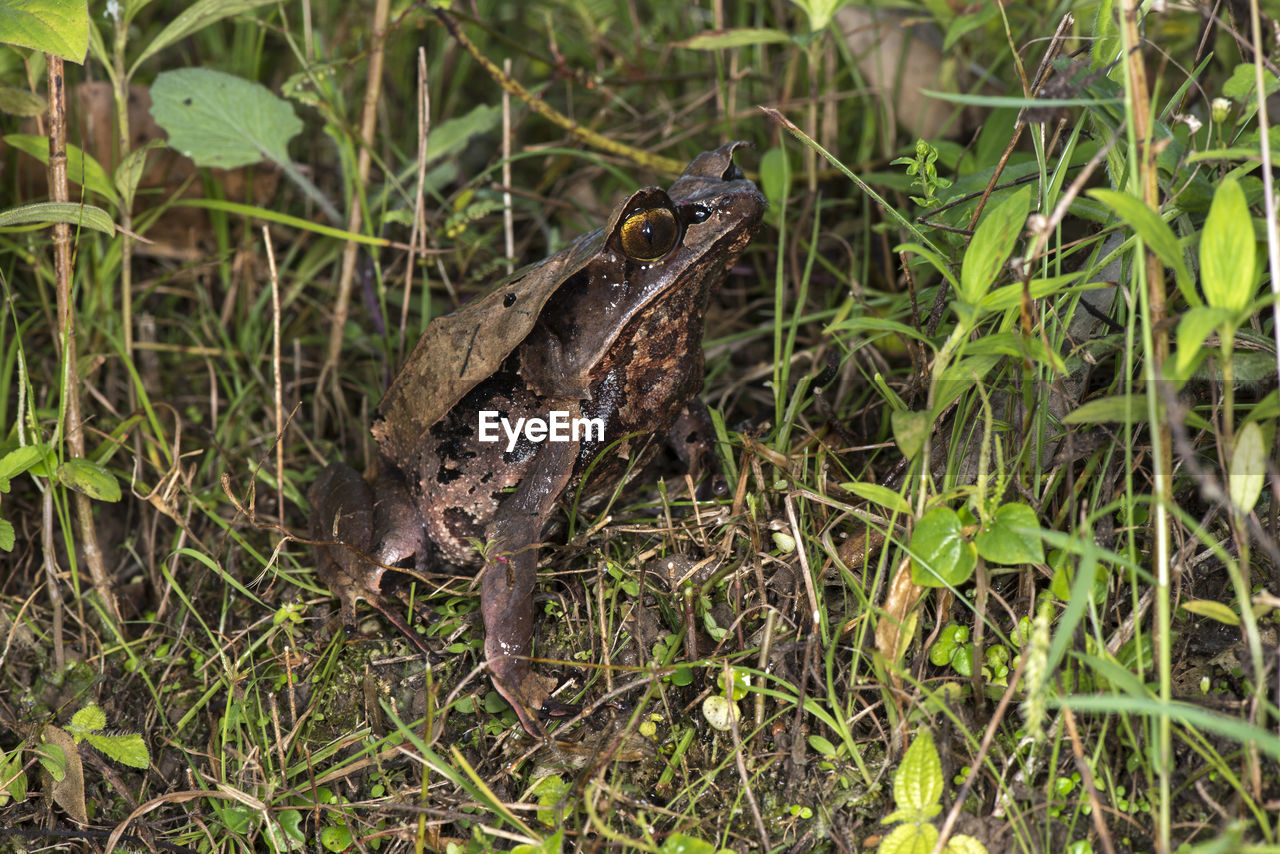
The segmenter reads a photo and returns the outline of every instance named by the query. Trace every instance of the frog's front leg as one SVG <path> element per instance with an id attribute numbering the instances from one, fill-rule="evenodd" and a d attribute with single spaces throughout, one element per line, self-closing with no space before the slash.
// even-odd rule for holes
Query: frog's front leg
<path id="1" fill-rule="evenodd" d="M 311 522 L 317 560 L 317 573 L 339 600 L 342 621 L 348 633 L 355 630 L 355 603 L 362 598 L 403 632 L 421 651 L 430 655 L 430 650 L 394 607 L 389 606 L 381 590 L 382 576 L 392 564 L 408 559 L 415 549 L 421 549 L 421 523 L 406 518 L 406 504 L 411 505 L 407 490 L 397 475 L 387 474 L 379 477 L 373 488 L 352 468 L 342 463 L 331 463 L 321 473 L 307 493 L 312 509 Z"/>
<path id="2" fill-rule="evenodd" d="M 555 680 L 535 674 L 530 663 L 534 620 L 534 596 L 539 540 L 543 528 L 570 480 L 578 450 L 578 443 L 549 443 L 541 449 L 535 462 L 518 487 L 500 505 L 491 528 L 491 545 L 483 572 L 481 587 L 481 609 L 486 631 L 485 656 L 495 688 L 509 702 L 526 731 L 538 739 L 546 736 L 536 714 L 548 706 Z"/>

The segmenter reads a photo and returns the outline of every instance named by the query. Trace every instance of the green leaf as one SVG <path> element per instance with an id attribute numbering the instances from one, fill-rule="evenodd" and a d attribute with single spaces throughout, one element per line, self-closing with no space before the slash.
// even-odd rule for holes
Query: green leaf
<path id="1" fill-rule="evenodd" d="M 940 833 L 930 824 L 907 823 L 897 827 L 883 839 L 877 850 L 877 854 L 931 854 Z"/>
<path id="2" fill-rule="evenodd" d="M 660 850 L 664 854 L 713 854 L 716 850 L 714 845 L 705 841 L 678 833 L 674 833 L 665 840 Z"/>
<path id="3" fill-rule="evenodd" d="M 532 787 L 531 793 L 537 796 L 539 807 L 537 811 L 537 817 L 539 821 L 548 826 L 555 826 L 557 817 L 555 807 L 572 791 L 572 785 L 559 774 L 549 774 L 539 779 Z"/>
<path id="4" fill-rule="evenodd" d="M 76 712 L 67 728 L 74 736 L 78 736 L 102 730 L 106 724 L 105 712 L 96 704 L 90 703 Z"/>
<path id="5" fill-rule="evenodd" d="M 1239 614 L 1230 607 L 1224 603 L 1212 600 L 1189 600 L 1181 603 L 1181 607 L 1188 612 L 1209 618 L 1225 625 L 1234 627 L 1240 625 L 1241 621 Z"/>
<path id="6" fill-rule="evenodd" d="M 458 117 L 442 122 L 438 128 L 433 126 L 426 153 L 427 163 L 464 151 L 471 137 L 487 133 L 497 126 L 501 119 L 501 107 L 494 105 L 477 105 L 468 112 Z"/>
<path id="7" fill-rule="evenodd" d="M 68 143 L 66 147 L 67 167 L 67 176 L 69 180 L 91 191 L 103 196 L 115 204 L 119 204 L 119 197 L 104 169 L 92 156 L 87 154 L 78 146 Z M 38 160 L 47 167 L 49 160 L 48 141 L 46 137 L 30 134 L 9 134 L 3 137 L 4 142 Z"/>
<path id="8" fill-rule="evenodd" d="M 25 800 L 27 793 L 27 778 L 23 768 L 21 750 L 16 749 L 6 758 L 4 754 L 0 752 L 0 787 L 0 807 L 4 807 L 9 799 L 19 802 Z"/>
<path id="9" fill-rule="evenodd" d="M 675 47 L 699 50 L 720 50 L 767 44 L 791 44 L 794 40 L 786 31 L 768 28 L 734 28 L 732 29 L 712 30 L 701 33 L 683 41 L 675 43 Z"/>
<path id="10" fill-rule="evenodd" d="M 1254 63 L 1240 63 L 1234 67 L 1231 77 L 1222 84 L 1222 94 L 1248 107 L 1251 113 L 1256 107 L 1257 102 L 1256 79 L 1256 69 Z M 1280 80 L 1269 69 L 1263 69 L 1263 85 L 1269 95 L 1280 89 Z"/>
<path id="11" fill-rule="evenodd" d="M 1145 420 L 1147 413 L 1145 401 L 1139 396 L 1122 394 L 1092 400 L 1080 406 L 1062 418 L 1063 424 L 1136 423 Z"/>
<path id="12" fill-rule="evenodd" d="M 1256 242 L 1250 214 L 1243 190 L 1236 179 L 1228 177 L 1218 185 L 1201 235 L 1200 254 L 1201 280 L 1207 304 L 1239 315 L 1253 299 L 1256 265 Z"/>
<path id="13" fill-rule="evenodd" d="M 87 495 L 96 500 L 111 502 L 120 501 L 121 491 L 119 483 L 115 476 L 103 467 L 89 460 L 80 458 L 73 458 L 67 460 L 59 466 L 56 473 L 59 481 L 69 488 Z"/>
<path id="14" fill-rule="evenodd" d="M 39 443 L 19 447 L 0 457 L 0 481 L 7 481 L 23 473 L 47 457 L 51 451 L 48 445 L 43 443 Z M 0 491 L 9 491 L 5 489 Z"/>
<path id="15" fill-rule="evenodd" d="M 150 57 L 171 45 L 223 18 L 242 13 L 272 1 L 270 0 L 200 0 L 179 13 L 163 30 L 148 42 L 146 47 L 139 55 L 127 73 L 131 78 L 139 66 Z"/>
<path id="16" fill-rule="evenodd" d="M 1197 306 L 1201 304 L 1178 241 L 1172 230 L 1152 208 L 1140 199 L 1126 193 L 1108 189 L 1091 189 L 1088 194 L 1110 207 L 1125 223 L 1129 225 L 1166 266 L 1173 270 L 1179 291 L 1190 306 Z"/>
<path id="17" fill-rule="evenodd" d="M 867 482 L 851 482 L 842 484 L 843 488 L 863 499 L 893 512 L 906 515 L 912 511 L 906 499 L 896 491 L 875 483 Z"/>
<path id="18" fill-rule="evenodd" d="M 821 735 L 809 735 L 808 742 L 811 748 L 824 757 L 833 758 L 837 757 L 837 749 L 833 743 Z"/>
<path id="19" fill-rule="evenodd" d="M 1247 514 L 1253 511 L 1265 482 L 1267 454 L 1262 431 L 1257 422 L 1249 422 L 1238 433 L 1230 465 L 1228 484 L 1230 497 L 1241 513 Z"/>
<path id="20" fill-rule="evenodd" d="M 150 766 L 150 758 L 148 749 L 140 734 L 130 734 L 108 735 L 97 733 L 87 733 L 84 737 L 90 744 L 113 760 L 134 768 L 145 769 Z"/>
<path id="21" fill-rule="evenodd" d="M 920 331 L 903 323 L 870 315 L 862 315 L 852 317 L 833 325 L 826 330 L 827 333 L 846 331 L 854 333 L 871 332 L 883 332 L 895 334 L 929 344 L 931 340 Z"/>
<path id="22" fill-rule="evenodd" d="M 911 579 L 915 584 L 925 587 L 958 586 L 967 581 L 975 568 L 977 551 L 974 545 L 963 537 L 962 524 L 957 514 L 949 508 L 939 507 L 925 514 L 915 526 L 909 546 L 911 557 Z"/>
<path id="23" fill-rule="evenodd" d="M 151 88 L 153 118 L 169 133 L 169 146 L 193 159 L 197 165 L 232 169 L 266 160 L 282 166 L 290 163 L 286 145 L 304 128 L 291 105 L 261 85 L 236 76 L 204 68 L 186 68 L 159 74 Z"/>
<path id="24" fill-rule="evenodd" d="M 16 534 L 13 524 L 6 519 L 0 518 L 0 551 L 7 552 L 12 552 L 16 544 Z"/>
<path id="25" fill-rule="evenodd" d="M 943 779 L 939 755 L 934 745 L 930 730 L 922 728 L 905 753 L 902 761 L 894 776 L 894 800 L 899 809 L 916 811 L 922 814 L 932 807 L 938 807 L 943 791 Z"/>
<path id="26" fill-rule="evenodd" d="M 0 113 L 27 118 L 33 118 L 41 115 L 47 111 L 47 102 L 40 96 L 23 89 L 7 86 L 0 86 Z"/>
<path id="27" fill-rule="evenodd" d="M 985 214 L 978 225 L 966 251 L 961 270 L 959 294 L 968 303 L 977 304 L 995 282 L 1003 265 L 1012 252 L 1025 223 L 1030 206 L 1031 190 L 1029 186 L 1011 194 L 1008 198 Z"/>
<path id="28" fill-rule="evenodd" d="M 87 0 L 10 0 L 0 4 L 0 40 L 44 53 L 50 53 L 77 64 L 83 64 L 88 51 L 89 29 L 89 14 Z"/>
<path id="29" fill-rule="evenodd" d="M 1174 366 L 1175 379 L 1185 380 L 1190 378 L 1200 357 L 1204 355 L 1203 344 L 1209 333 L 1231 326 L 1236 316 L 1226 309 L 1200 305 L 1189 309 L 1179 320 L 1176 335 L 1177 348 L 1175 353 Z"/>
<path id="30" fill-rule="evenodd" d="M 166 147 L 163 141 L 153 139 L 144 145 L 129 152 L 121 161 L 114 173 L 114 185 L 122 200 L 122 207 L 131 210 L 138 185 L 145 170 L 147 157 L 151 152 Z"/>
<path id="31" fill-rule="evenodd" d="M 988 854 L 988 849 L 976 838 L 963 834 L 956 834 L 949 838 L 947 845 L 943 848 L 943 854 Z"/>
<path id="32" fill-rule="evenodd" d="M 563 846 L 563 830 L 561 829 L 543 839 L 536 844 L 522 844 L 514 846 L 511 850 L 513 854 L 560 854 Z"/>
<path id="33" fill-rule="evenodd" d="M 771 148 L 762 155 L 760 162 L 761 188 L 772 209 L 780 207 L 786 198 L 791 184 L 791 169 L 789 156 L 785 148 L 776 146 Z"/>
<path id="34" fill-rule="evenodd" d="M 114 237 L 115 226 L 111 217 L 105 210 L 92 205 L 67 202 L 39 202 L 25 205 L 0 212 L 0 228 L 36 225 L 46 225 L 60 222 L 64 222 L 76 227 L 87 227 Z"/>
<path id="35" fill-rule="evenodd" d="M 52 778 L 56 782 L 61 782 L 64 778 L 66 773 L 67 757 L 65 752 L 59 744 L 46 742 L 39 748 L 39 762 L 42 767 Z M 48 729 L 57 729 L 51 727 Z"/>
<path id="36" fill-rule="evenodd" d="M 1039 524 L 1034 509 L 1023 503 L 1009 503 L 999 507 L 982 531 L 973 540 L 980 556 L 989 562 L 1006 565 L 1025 564 L 1039 564 L 1045 562 L 1041 539 L 1033 534 L 1022 533 L 1016 529 L 1038 528 Z"/>
<path id="37" fill-rule="evenodd" d="M 905 457 L 910 460 L 918 456 L 933 424 L 930 413 L 923 411 L 916 412 L 895 410 L 889 414 L 894 440 Z"/>

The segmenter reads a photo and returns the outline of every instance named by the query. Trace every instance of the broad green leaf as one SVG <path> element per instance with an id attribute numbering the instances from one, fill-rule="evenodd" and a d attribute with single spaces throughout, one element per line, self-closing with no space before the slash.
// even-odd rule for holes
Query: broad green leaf
<path id="1" fill-rule="evenodd" d="M 842 487 L 861 498 L 895 513 L 906 514 L 911 512 L 910 505 L 903 496 L 896 491 L 876 483 L 855 481 L 842 484 Z"/>
<path id="2" fill-rule="evenodd" d="M 539 821 L 548 826 L 555 826 L 557 817 L 556 806 L 572 791 L 572 785 L 559 774 L 548 774 L 537 781 L 531 789 L 531 793 L 537 796 L 539 807 L 537 811 L 537 817 Z"/>
<path id="3" fill-rule="evenodd" d="M 831 741 L 820 735 L 815 735 L 808 736 L 808 742 L 811 748 L 821 755 L 826 757 L 833 758 L 837 757 L 837 750 L 835 746 Z"/>
<path id="4" fill-rule="evenodd" d="M 766 44 L 791 44 L 793 39 L 786 31 L 768 28 L 733 28 L 735 29 L 712 30 L 704 32 L 683 41 L 675 43 L 675 47 L 699 50 L 719 50 Z"/>
<path id="5" fill-rule="evenodd" d="M 1192 306 L 1200 305 L 1201 301 L 1186 265 L 1182 250 L 1172 230 L 1152 208 L 1140 199 L 1123 192 L 1100 188 L 1089 191 L 1089 195 L 1106 204 L 1141 237 L 1147 247 L 1151 249 L 1167 267 L 1174 271 L 1176 284 L 1184 299 Z"/>
<path id="6" fill-rule="evenodd" d="M 6 86 L 0 86 L 0 113 L 22 117 L 31 118 L 42 115 L 47 109 L 47 102 L 40 96 L 23 89 Z"/>
<path id="7" fill-rule="evenodd" d="M 1174 366 L 1175 379 L 1184 380 L 1189 379 L 1200 357 L 1204 354 L 1203 345 L 1206 338 L 1212 331 L 1224 329 L 1234 322 L 1235 315 L 1226 309 L 1201 305 L 1189 309 L 1179 320 L 1176 335 L 1177 348 L 1175 353 Z"/>
<path id="8" fill-rule="evenodd" d="M 667 837 L 660 850 L 662 854 L 713 854 L 716 850 L 714 845 L 703 840 L 677 833 L 675 833 Z"/>
<path id="9" fill-rule="evenodd" d="M 1016 529 L 1038 528 L 1039 524 L 1034 509 L 1023 503 L 1009 503 L 999 507 L 982 531 L 975 536 L 974 543 L 980 556 L 989 562 L 1007 565 L 1044 563 L 1043 544 L 1037 535 L 1022 533 Z"/>
<path id="10" fill-rule="evenodd" d="M 788 193 L 791 185 L 791 169 L 788 151 L 782 147 L 776 146 L 771 148 L 762 155 L 760 162 L 761 188 L 772 209 L 780 208 Z"/>
<path id="11" fill-rule="evenodd" d="M 354 839 L 350 830 L 346 825 L 331 825 L 323 828 L 320 834 L 321 845 L 327 850 L 333 852 L 346 852 L 351 850 L 354 845 Z"/>
<path id="12" fill-rule="evenodd" d="M 67 487 L 87 495 L 96 500 L 111 502 L 120 501 L 121 491 L 119 483 L 115 476 L 105 468 L 89 460 L 80 458 L 73 458 L 67 460 L 58 467 L 57 478 Z"/>
<path id="13" fill-rule="evenodd" d="M 78 741 L 80 736 L 87 733 L 101 731 L 106 725 L 106 719 L 104 711 L 98 705 L 90 703 L 76 712 L 67 728 Z"/>
<path id="14" fill-rule="evenodd" d="M 536 844 L 522 844 L 514 846 L 511 850 L 513 854 L 560 854 L 563 846 L 563 829 L 559 829 Z"/>
<path id="15" fill-rule="evenodd" d="M 88 51 L 89 29 L 89 13 L 87 0 L 8 0 L 0 4 L 0 42 L 17 45 L 44 53 L 50 53 L 77 64 L 83 64 Z"/>
<path id="16" fill-rule="evenodd" d="M 130 767 L 145 769 L 149 767 L 150 761 L 149 752 L 141 736 L 135 733 L 131 734 L 109 735 L 98 733 L 86 733 L 84 737 L 94 747 L 112 759 Z"/>
<path id="17" fill-rule="evenodd" d="M 69 202 L 39 202 L 25 205 L 0 212 L 0 228 L 50 224 L 64 222 L 76 227 L 87 227 L 114 237 L 115 226 L 111 216 L 104 210 L 96 206 Z"/>
<path id="18" fill-rule="evenodd" d="M 907 459 L 914 459 L 920 452 L 932 426 L 932 419 L 929 412 L 893 411 L 890 416 L 891 425 L 895 442 Z"/>
<path id="19" fill-rule="evenodd" d="M 13 524 L 6 519 L 0 518 L 0 551 L 7 552 L 12 552 L 16 544 L 16 533 Z"/>
<path id="20" fill-rule="evenodd" d="M 943 780 L 940 759 L 929 730 L 922 728 L 905 753 L 902 761 L 894 776 L 894 801 L 900 809 L 913 810 L 922 812 L 934 806 L 938 806 L 943 792 Z"/>
<path id="21" fill-rule="evenodd" d="M 25 800 L 27 793 L 27 778 L 23 769 L 24 765 L 20 750 L 15 749 L 7 758 L 0 752 L 0 787 L 0 807 L 4 806 L 11 797 L 16 803 Z"/>
<path id="22" fill-rule="evenodd" d="M 71 181 L 105 197 L 114 204 L 119 203 L 119 197 L 102 166 L 91 156 L 78 147 L 69 143 L 66 145 L 67 167 L 67 178 Z M 49 160 L 48 141 L 46 137 L 30 134 L 9 134 L 2 139 L 17 149 L 37 159 L 47 167 Z"/>
<path id="23" fill-rule="evenodd" d="M 17 447 L 0 458 L 0 481 L 7 481 L 23 473 L 47 457 L 51 451 L 48 445 L 41 443 Z"/>
<path id="24" fill-rule="evenodd" d="M 1002 267 L 1012 252 L 1025 223 L 1030 206 L 1031 190 L 1029 186 L 1013 193 L 998 205 L 987 211 L 979 223 L 967 248 L 961 270 L 959 294 L 968 303 L 977 304 L 996 281 Z"/>
<path id="25" fill-rule="evenodd" d="M 882 840 L 876 854 L 931 854 L 939 836 L 937 829 L 932 824 L 922 823 L 907 823 L 895 828 Z"/>
<path id="26" fill-rule="evenodd" d="M 1267 453 L 1261 428 L 1256 421 L 1251 421 L 1244 426 L 1237 435 L 1228 477 L 1229 493 L 1233 502 L 1242 513 L 1251 513 L 1265 484 Z"/>
<path id="27" fill-rule="evenodd" d="M 924 587 L 959 586 L 969 579 L 976 565 L 977 552 L 973 543 L 964 538 L 962 524 L 956 512 L 946 507 L 939 507 L 925 514 L 915 526 L 909 546 L 911 557 L 911 578 L 914 583 Z"/>
<path id="28" fill-rule="evenodd" d="M 1212 600 L 1189 600 L 1181 603 L 1181 607 L 1188 612 L 1209 618 L 1228 626 L 1239 626 L 1241 622 L 1239 614 L 1229 606 L 1224 603 Z"/>
<path id="29" fill-rule="evenodd" d="M 497 126 L 501 119 L 501 107 L 492 105 L 477 105 L 465 114 L 433 126 L 428 142 L 426 154 L 428 163 L 464 150 L 472 137 L 487 133 Z"/>
<path id="30" fill-rule="evenodd" d="M 153 118 L 169 133 L 169 146 L 191 158 L 197 165 L 232 169 L 266 160 L 282 166 L 290 163 L 287 145 L 304 128 L 291 105 L 259 84 L 236 76 L 204 68 L 186 68 L 159 74 L 151 88 Z"/>
<path id="31" fill-rule="evenodd" d="M 1246 107 L 1246 115 L 1241 118 L 1247 119 L 1257 109 L 1256 69 L 1253 63 L 1239 63 L 1233 70 L 1231 76 L 1222 86 L 1222 94 L 1238 102 Z M 1268 69 L 1263 68 L 1263 84 L 1268 96 L 1280 89 L 1280 80 Z M 1255 150 L 1252 156 L 1257 156 Z"/>
<path id="32" fill-rule="evenodd" d="M 947 845 L 943 849 L 943 854 L 988 854 L 988 850 L 985 845 L 975 838 L 964 834 L 956 834 L 949 838 Z"/>
<path id="33" fill-rule="evenodd" d="M 1248 306 L 1253 296 L 1256 265 L 1256 242 L 1250 214 L 1243 190 L 1236 179 L 1228 177 L 1219 184 L 1201 235 L 1200 253 L 1201 281 L 1208 305 L 1238 314 Z"/>
<path id="34" fill-rule="evenodd" d="M 127 74 L 131 77 L 141 64 L 157 53 L 175 43 L 221 19 L 248 11 L 272 0 L 199 0 L 178 14 L 162 31 L 149 41 L 147 45 L 134 62 Z"/>

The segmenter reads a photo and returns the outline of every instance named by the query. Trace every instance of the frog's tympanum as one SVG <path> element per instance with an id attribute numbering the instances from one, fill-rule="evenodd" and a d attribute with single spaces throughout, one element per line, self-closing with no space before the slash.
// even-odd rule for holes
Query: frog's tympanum
<path id="1" fill-rule="evenodd" d="M 341 600 L 344 623 L 352 627 L 356 599 L 367 600 L 425 651 L 425 646 L 380 590 L 384 571 L 396 570 L 480 569 L 486 660 L 496 689 L 510 702 L 527 731 L 542 735 L 537 713 L 555 707 L 549 696 L 553 683 L 530 668 L 538 542 L 559 501 L 581 488 L 587 497 L 608 492 L 654 448 L 653 436 L 682 437 L 676 450 L 686 462 L 706 449 L 688 443 L 709 438 L 705 408 L 694 398 L 704 381 L 701 336 L 710 298 L 759 225 L 766 202 L 731 159 L 740 142 L 698 156 L 667 192 L 652 187 L 639 190 L 615 209 L 608 224 L 430 325 L 380 404 L 372 432 L 378 444 L 376 471 L 368 482 L 344 464 L 328 465 L 310 491 L 313 525 L 321 577 Z M 509 439 L 509 430 L 521 420 L 547 422 L 554 429 L 528 429 Z M 565 427 L 584 417 L 603 425 L 603 433 Z"/>

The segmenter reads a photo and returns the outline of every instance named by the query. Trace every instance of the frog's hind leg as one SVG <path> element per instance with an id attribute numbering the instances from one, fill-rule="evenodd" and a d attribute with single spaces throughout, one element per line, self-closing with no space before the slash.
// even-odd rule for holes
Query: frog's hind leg
<path id="1" fill-rule="evenodd" d="M 312 536 L 316 541 L 317 571 L 323 581 L 339 599 L 342 622 L 349 635 L 356 631 L 355 603 L 362 598 L 394 625 L 425 654 L 431 654 L 426 644 L 395 608 L 390 606 L 381 591 L 381 582 L 387 566 L 375 556 L 374 530 L 386 531 L 379 518 L 388 508 L 373 499 L 373 492 L 365 480 L 353 469 L 341 463 L 332 463 L 323 470 L 308 492 L 308 499 L 312 507 Z"/>

